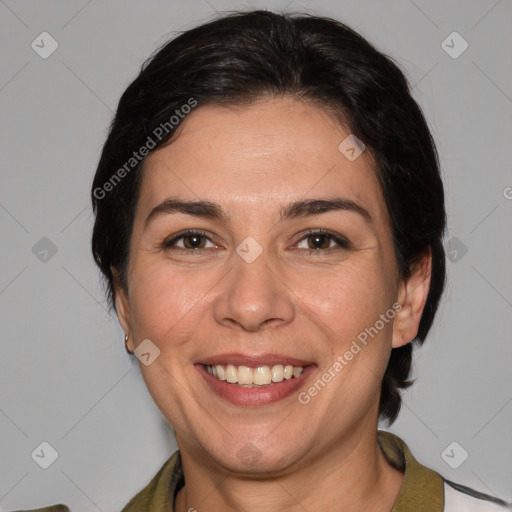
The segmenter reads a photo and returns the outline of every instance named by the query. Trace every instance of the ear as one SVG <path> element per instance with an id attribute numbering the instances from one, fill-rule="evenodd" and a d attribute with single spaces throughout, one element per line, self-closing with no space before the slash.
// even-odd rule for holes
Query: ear
<path id="1" fill-rule="evenodd" d="M 418 262 L 411 269 L 409 275 L 400 282 L 397 302 L 402 305 L 401 309 L 396 314 L 393 326 L 393 332 L 392 347 L 397 348 L 405 345 L 413 340 L 417 334 L 423 310 L 427 299 L 430 286 L 432 263 L 432 255 L 431 248 L 429 245 L 425 250 Z"/>
<path id="2" fill-rule="evenodd" d="M 111 270 L 114 277 L 113 282 L 115 303 L 118 319 L 125 333 L 129 338 L 127 344 L 128 348 L 132 351 L 134 350 L 131 323 L 131 312 L 129 303 L 127 289 L 122 285 L 119 273 L 115 267 L 111 267 Z"/>

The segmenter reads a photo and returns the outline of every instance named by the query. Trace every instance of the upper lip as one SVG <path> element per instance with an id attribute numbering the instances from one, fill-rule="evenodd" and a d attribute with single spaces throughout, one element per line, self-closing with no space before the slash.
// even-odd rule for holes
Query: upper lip
<path id="1" fill-rule="evenodd" d="M 243 365 L 251 367 L 264 366 L 271 366 L 279 364 L 290 365 L 297 367 L 304 367 L 314 364 L 310 361 L 296 358 L 281 354 L 273 354 L 267 353 L 246 355 L 248 354 L 234 353 L 225 353 L 208 357 L 200 360 L 197 364 L 208 365 L 212 366 L 215 365 L 231 364 L 236 365 Z"/>

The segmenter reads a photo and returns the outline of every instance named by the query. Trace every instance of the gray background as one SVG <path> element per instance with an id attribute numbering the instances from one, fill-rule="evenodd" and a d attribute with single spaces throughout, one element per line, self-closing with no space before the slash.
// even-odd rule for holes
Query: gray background
<path id="1" fill-rule="evenodd" d="M 196 0 L 166 2 L 26 1 L 0 0 L 1 71 L 0 78 L 2 186 L 0 190 L 1 260 L 0 272 L 1 362 L 0 442 L 1 446 L 0 507 L 4 510 L 34 508 L 64 501 L 74 512 L 118 510 L 147 483 L 176 447 L 170 430 L 148 394 L 137 367 L 125 352 L 118 320 L 109 317 L 89 247 L 93 219 L 89 199 L 91 181 L 112 115 L 122 92 L 137 73 L 144 59 L 172 35 L 210 18 L 216 10 L 262 8 L 315 12 L 345 21 L 398 61 L 414 86 L 414 95 L 423 107 L 439 149 L 446 187 L 451 258 L 448 262 L 449 284 L 433 331 L 415 360 L 416 384 L 404 396 L 403 412 L 390 430 L 403 437 L 419 461 L 456 481 L 512 501 L 512 377 L 512 274 L 510 270 L 512 199 L 511 146 L 512 124 L 512 3 L 508 1 L 323 1 L 319 2 Z M 47 469 L 42 469 L 30 455 L 45 440 L 58 452 L 58 459 Z M 44 60 L 30 45 L 45 30 L 58 42 L 58 49 Z M 453 59 L 440 44 L 455 30 L 469 43 L 467 51 Z M 447 39 L 454 52 L 461 48 L 460 41 Z M 449 466 L 461 462 L 465 449 L 470 455 L 456 470 Z M 443 452 L 454 440 L 460 445 Z"/>

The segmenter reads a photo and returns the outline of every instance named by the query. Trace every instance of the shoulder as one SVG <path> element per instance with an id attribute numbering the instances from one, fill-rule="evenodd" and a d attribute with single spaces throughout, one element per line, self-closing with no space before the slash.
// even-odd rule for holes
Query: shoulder
<path id="1" fill-rule="evenodd" d="M 472 489 L 444 478 L 441 474 L 423 465 L 415 459 L 405 442 L 400 438 L 392 433 L 378 430 L 378 441 L 389 463 L 396 468 L 405 472 L 403 485 L 392 512 L 418 511 L 445 512 L 512 512 L 512 504 Z"/>
<path id="2" fill-rule="evenodd" d="M 503 512 L 512 511 L 512 506 L 503 501 L 485 494 L 481 493 L 470 488 L 445 479 L 444 482 L 444 512 Z"/>
<path id="3" fill-rule="evenodd" d="M 184 483 L 180 452 L 177 449 L 165 462 L 147 485 L 125 505 L 121 512 L 166 512 L 173 509 L 172 498 L 178 488 Z M 71 512 L 70 508 L 62 504 L 54 505 L 36 509 L 21 509 L 10 512 Z M 108 510 L 104 508 L 101 510 Z"/>
<path id="4" fill-rule="evenodd" d="M 128 502 L 121 512 L 165 512 L 173 510 L 173 499 L 176 491 L 183 482 L 183 472 L 180 453 L 178 449 L 169 458 L 146 486 L 135 496 Z"/>

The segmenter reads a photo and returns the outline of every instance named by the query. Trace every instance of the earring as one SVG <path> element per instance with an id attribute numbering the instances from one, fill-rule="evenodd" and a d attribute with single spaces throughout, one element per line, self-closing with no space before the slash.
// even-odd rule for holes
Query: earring
<path id="1" fill-rule="evenodd" d="M 129 338 L 127 334 L 125 334 L 125 340 L 124 338 L 126 352 L 131 355 L 135 354 L 128 348 L 128 343 L 127 343 Z"/>

